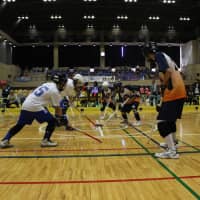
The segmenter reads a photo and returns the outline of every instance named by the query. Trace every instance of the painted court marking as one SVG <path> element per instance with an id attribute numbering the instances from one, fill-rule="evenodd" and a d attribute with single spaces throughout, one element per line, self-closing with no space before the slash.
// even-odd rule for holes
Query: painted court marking
<path id="1" fill-rule="evenodd" d="M 136 178 L 124 179 L 111 179 L 93 180 L 69 180 L 65 181 L 60 180 L 54 181 L 0 181 L 0 185 L 21 185 L 28 184 L 35 185 L 33 184 L 38 185 L 51 184 L 87 184 L 98 183 L 96 184 L 105 183 L 111 183 L 128 182 L 140 182 L 157 181 L 175 180 L 175 177 L 159 177 L 157 178 L 140 178 L 134 179 Z M 200 177 L 200 176 L 182 176 L 181 179 L 199 179 Z"/>

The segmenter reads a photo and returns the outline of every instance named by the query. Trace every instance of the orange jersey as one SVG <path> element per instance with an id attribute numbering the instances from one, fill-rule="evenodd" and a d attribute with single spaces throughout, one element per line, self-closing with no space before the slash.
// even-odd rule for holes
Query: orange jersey
<path id="1" fill-rule="evenodd" d="M 186 98 L 186 91 L 184 83 L 180 73 L 178 72 L 180 71 L 173 70 L 171 73 L 172 88 L 170 91 L 167 87 L 164 91 L 163 100 L 163 102 L 171 101 L 179 99 Z"/>
<path id="2" fill-rule="evenodd" d="M 134 98 L 134 102 L 136 102 L 140 103 L 140 98 L 141 97 L 137 96 Z"/>

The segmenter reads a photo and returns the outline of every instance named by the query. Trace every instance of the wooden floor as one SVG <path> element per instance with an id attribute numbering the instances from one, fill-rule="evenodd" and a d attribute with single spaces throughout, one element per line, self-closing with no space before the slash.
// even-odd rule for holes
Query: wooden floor
<path id="1" fill-rule="evenodd" d="M 104 143 L 99 143 L 92 139 L 77 131 L 70 132 L 61 127 L 54 132 L 52 139 L 59 142 L 59 146 L 55 148 L 40 148 L 40 142 L 44 132 L 45 124 L 41 125 L 35 122 L 32 126 L 27 126 L 17 135 L 11 141 L 16 147 L 9 149 L 0 149 L 0 200 L 7 200 L 86 200 L 173 200 L 177 199 L 184 200 L 200 199 L 200 111 L 195 110 L 195 107 L 184 107 L 183 119 L 177 123 L 178 131 L 180 159 L 175 160 L 171 159 L 158 159 L 153 156 L 153 153 L 163 151 L 136 130 L 130 127 L 125 129 L 119 125 L 120 118 L 113 118 L 107 122 L 103 122 L 103 128 L 95 128 L 86 118 L 75 111 L 69 110 L 69 116 L 73 125 L 77 128 L 101 139 Z M 159 142 L 163 140 L 155 129 L 156 112 L 149 108 L 145 107 L 140 112 L 143 123 L 137 128 L 149 135 Z M 1 138 L 12 125 L 17 122 L 18 110 L 9 110 L 4 114 L 0 114 L 0 136 Z M 84 114 L 88 116 L 94 121 L 99 119 L 98 108 L 85 108 Z"/>

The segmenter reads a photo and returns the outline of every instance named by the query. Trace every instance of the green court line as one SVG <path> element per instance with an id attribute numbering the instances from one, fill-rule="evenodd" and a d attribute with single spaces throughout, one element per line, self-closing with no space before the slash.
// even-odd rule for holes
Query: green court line
<path id="1" fill-rule="evenodd" d="M 153 153 L 129 153 L 125 154 L 89 154 L 71 155 L 39 155 L 34 155 L 26 156 L 28 155 L 22 156 L 23 155 L 14 156 L 8 155 L 0 156 L 0 159 L 11 158 L 9 159 L 25 158 L 29 159 L 38 158 L 38 159 L 43 158 L 75 158 L 83 158 L 100 157 L 125 157 L 132 156 L 130 157 L 137 156 L 152 156 L 155 154 Z M 180 154 L 187 154 L 200 153 L 200 149 L 199 151 L 184 151 L 178 153 Z"/>
<path id="2" fill-rule="evenodd" d="M 178 141 L 179 141 L 184 144 L 187 145 L 187 146 L 192 148 L 198 151 L 200 151 L 200 148 L 198 148 L 190 144 L 183 141 L 179 139 Z"/>
<path id="3" fill-rule="evenodd" d="M 150 155 L 151 155 L 154 160 L 159 164 L 171 175 L 186 189 L 198 200 L 200 199 L 200 195 L 197 193 L 188 185 L 179 177 L 171 170 L 162 162 L 157 158 L 153 156 L 152 152 L 151 152 L 142 144 L 130 133 L 126 130 L 122 130 L 128 135 L 140 146 Z"/>
<path id="4" fill-rule="evenodd" d="M 97 157 L 119 157 L 136 156 L 145 156 L 149 154 L 145 153 L 132 153 L 130 154 L 88 154 L 88 155 L 86 154 L 82 155 L 84 154 L 78 155 L 48 155 L 42 156 L 43 155 L 22 156 L 0 156 L 0 159 L 7 158 L 82 158 L 86 157 L 84 158 Z"/>

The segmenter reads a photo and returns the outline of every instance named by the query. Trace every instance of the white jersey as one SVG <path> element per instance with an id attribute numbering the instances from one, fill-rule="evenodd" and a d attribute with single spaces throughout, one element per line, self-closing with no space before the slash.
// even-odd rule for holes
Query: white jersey
<path id="1" fill-rule="evenodd" d="M 73 80 L 68 78 L 66 84 L 62 93 L 63 96 L 74 97 L 76 96 L 75 88 Z"/>
<path id="2" fill-rule="evenodd" d="M 30 94 L 29 94 L 22 105 L 22 110 L 26 110 L 28 111 L 35 112 L 39 111 L 44 110 L 44 106 L 48 106 L 50 104 L 53 106 L 58 107 L 62 98 L 58 89 L 57 88 L 56 84 L 52 82 L 53 83 L 45 83 L 38 87 Z"/>

